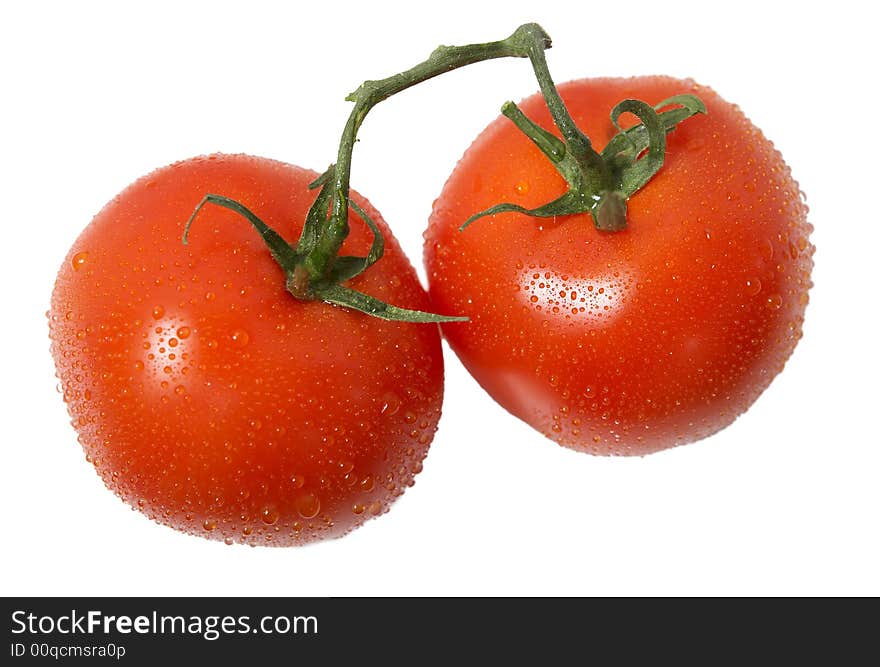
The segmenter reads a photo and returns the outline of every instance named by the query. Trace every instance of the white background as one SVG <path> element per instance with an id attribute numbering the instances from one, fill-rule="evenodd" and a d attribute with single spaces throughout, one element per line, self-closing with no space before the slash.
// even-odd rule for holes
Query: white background
<path id="1" fill-rule="evenodd" d="M 656 3 L 502 3 L 454 2 L 396 5 L 371 2 L 3 3 L 0 15 L 0 182 L 2 189 L 2 414 L 0 595 L 437 595 L 880 594 L 877 306 L 876 108 L 876 39 L 865 3 Z M 557 82 L 587 76 L 662 73 L 698 79 L 739 104 L 779 147 L 808 196 L 818 252 L 804 338 L 784 372 L 751 410 L 725 431 L 701 443 L 640 459 L 601 459 L 560 449 L 508 415 L 480 390 L 448 351 L 445 413 L 422 475 L 390 513 L 340 540 L 298 549 L 256 549 L 209 542 L 151 523 L 108 493 L 84 459 L 56 388 L 44 316 L 55 274 L 70 244 L 103 204 L 135 178 L 172 161 L 209 152 L 248 152 L 323 170 L 334 158 L 338 137 L 351 106 L 342 99 L 365 78 L 380 78 L 421 61 L 436 44 L 497 40 L 530 19 L 540 22 L 555 40 L 548 57 Z M 477 64 L 406 92 L 376 108 L 365 123 L 355 155 L 352 184 L 380 209 L 421 273 L 421 236 L 433 201 L 461 153 L 507 98 L 518 100 L 537 89 L 526 60 Z"/>

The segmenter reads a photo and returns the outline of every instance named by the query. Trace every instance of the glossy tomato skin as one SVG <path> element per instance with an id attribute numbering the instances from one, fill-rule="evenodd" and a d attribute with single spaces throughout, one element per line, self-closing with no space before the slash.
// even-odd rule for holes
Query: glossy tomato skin
<path id="1" fill-rule="evenodd" d="M 49 311 L 51 347 L 68 410 L 87 456 L 111 491 L 156 521 L 201 537 L 257 545 L 295 545 L 343 534 L 383 511 L 413 482 L 435 432 L 441 409 L 443 369 L 437 325 L 386 322 L 319 302 L 299 302 L 284 290 L 284 275 L 248 222 L 224 208 L 205 206 L 193 225 L 187 247 L 180 242 L 184 223 L 203 195 L 210 192 L 238 199 L 294 244 L 315 193 L 306 187 L 318 174 L 287 164 L 243 155 L 215 155 L 179 162 L 138 180 L 107 205 L 75 241 L 59 272 Z M 352 197 L 373 216 L 386 237 L 385 257 L 349 285 L 396 305 L 427 310 L 428 301 L 414 271 L 378 213 L 355 192 Z M 372 238 L 366 225 L 353 215 L 343 254 L 366 254 Z"/>
<path id="2" fill-rule="evenodd" d="M 813 264 L 806 205 L 779 152 L 741 112 L 707 87 L 665 77 L 577 80 L 558 87 L 574 119 L 599 151 L 616 132 L 607 114 L 616 103 L 631 96 L 655 104 L 677 93 L 697 93 L 705 103 L 709 114 L 688 119 L 669 135 L 666 161 L 658 175 L 628 201 L 628 229 L 618 233 L 598 232 L 587 214 L 545 220 L 508 212 L 478 220 L 461 233 L 457 228 L 472 214 L 505 200 L 532 208 L 562 195 L 566 186 L 544 156 L 504 117 L 493 122 L 464 154 L 435 203 L 424 245 L 430 292 L 436 310 L 470 316 L 471 322 L 443 325 L 444 336 L 474 377 L 503 407 L 561 445 L 596 454 L 642 455 L 703 438 L 727 426 L 753 403 L 787 361 L 800 337 Z M 523 101 L 521 110 L 545 128 L 556 130 L 540 96 Z"/>

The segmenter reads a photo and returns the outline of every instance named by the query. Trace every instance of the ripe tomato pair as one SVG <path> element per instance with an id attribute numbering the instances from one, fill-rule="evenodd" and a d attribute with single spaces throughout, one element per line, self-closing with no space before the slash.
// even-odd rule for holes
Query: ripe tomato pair
<path id="1" fill-rule="evenodd" d="M 285 238 L 300 234 L 315 196 L 307 187 L 318 175 L 290 165 L 254 157 L 217 155 L 178 163 L 141 178 L 106 206 L 74 243 L 58 274 L 49 315 L 52 351 L 70 413 L 88 458 L 111 490 L 156 521 L 199 536 L 249 544 L 292 545 L 343 534 L 387 509 L 418 474 L 441 415 L 443 366 L 437 325 L 386 321 L 319 301 L 298 301 L 285 290 L 285 275 L 253 229 L 231 210 L 206 207 L 184 246 L 181 242 L 182 223 L 205 193 L 218 192 L 241 203 Z M 469 217 L 506 199 L 529 210 L 562 195 L 566 185 L 545 156 L 505 118 L 492 123 L 461 159 L 434 207 L 424 245 L 431 301 L 379 214 L 355 192 L 351 200 L 367 217 L 351 214 L 344 252 L 367 256 L 375 247 L 371 219 L 387 240 L 383 259 L 347 283 L 361 292 L 407 308 L 465 315 L 470 321 L 442 325 L 451 347 L 484 388 L 509 411 L 562 445 L 599 454 L 643 454 L 695 440 L 723 428 L 754 401 L 784 364 L 800 336 L 812 264 L 806 208 L 781 156 L 737 108 L 690 82 L 657 78 L 584 80 L 559 87 L 574 121 L 601 147 L 618 131 L 605 113 L 623 98 L 636 97 L 654 103 L 689 90 L 703 98 L 707 112 L 670 132 L 664 168 L 629 201 L 625 231 L 599 231 L 588 214 L 537 218 L 511 211 L 488 216 L 459 231 Z M 547 129 L 552 125 L 541 97 L 525 100 L 521 110 Z"/>

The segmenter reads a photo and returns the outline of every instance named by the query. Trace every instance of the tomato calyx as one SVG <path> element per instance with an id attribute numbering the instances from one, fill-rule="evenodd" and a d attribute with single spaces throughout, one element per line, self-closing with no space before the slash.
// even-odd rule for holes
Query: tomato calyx
<path id="1" fill-rule="evenodd" d="M 313 183 L 321 187 L 315 204 L 309 212 L 296 247 L 291 246 L 283 237 L 240 202 L 217 194 L 206 194 L 199 203 L 184 227 L 183 242 L 188 243 L 190 227 L 201 209 L 208 203 L 234 211 L 249 221 L 263 240 L 274 260 L 285 271 L 287 291 L 298 300 L 307 301 L 319 300 L 359 311 L 381 319 L 423 323 L 467 320 L 467 318 L 445 316 L 397 307 L 340 284 L 359 275 L 382 257 L 384 250 L 384 240 L 378 227 L 366 212 L 352 200 L 347 203 L 366 222 L 374 236 L 371 247 L 366 257 L 338 256 L 326 276 L 318 280 L 313 279 L 307 267 L 307 260 L 318 238 L 319 212 L 328 208 L 330 183 L 334 169 L 332 167 Z"/>
<path id="2" fill-rule="evenodd" d="M 560 197 L 536 208 L 530 209 L 511 203 L 501 203 L 472 215 L 460 227 L 461 231 L 479 218 L 503 212 L 517 212 L 536 217 L 551 217 L 590 212 L 597 229 L 611 232 L 626 229 L 626 201 L 647 183 L 663 165 L 666 151 L 666 135 L 681 122 L 699 113 L 706 114 L 705 104 L 693 94 L 676 95 L 652 106 L 640 100 L 624 99 L 611 110 L 611 121 L 619 131 L 599 154 L 593 147 L 589 139 L 574 123 L 549 73 L 543 47 L 535 41 L 528 52 L 537 80 L 554 122 L 562 135 L 562 140 L 528 118 L 515 103 L 508 101 L 502 107 L 502 114 L 511 120 L 548 158 L 568 185 L 568 190 Z M 634 114 L 642 123 L 628 129 L 622 129 L 618 119 L 625 113 Z"/>
<path id="3" fill-rule="evenodd" d="M 218 194 L 207 194 L 197 206 L 185 227 L 183 240 L 186 244 L 190 226 L 202 207 L 209 203 L 230 209 L 247 219 L 262 237 L 274 259 L 285 270 L 287 291 L 300 300 L 318 300 L 359 311 L 386 320 L 426 323 L 468 321 L 466 317 L 448 316 L 400 308 L 341 284 L 360 274 L 381 258 L 385 247 L 381 231 L 365 212 L 349 196 L 352 155 L 359 128 L 372 107 L 395 94 L 424 81 L 449 71 L 485 60 L 507 57 L 527 58 L 536 49 L 542 51 L 551 46 L 550 38 L 540 26 L 531 22 L 520 26 L 508 37 L 499 41 L 458 46 L 441 46 L 435 49 L 426 60 L 405 71 L 380 80 L 367 80 L 345 99 L 355 102 L 340 139 L 337 161 L 310 185 L 310 189 L 321 188 L 307 215 L 296 249 L 241 203 Z M 340 248 L 349 234 L 348 215 L 350 207 L 369 227 L 373 235 L 372 247 L 365 257 L 339 256 Z"/>

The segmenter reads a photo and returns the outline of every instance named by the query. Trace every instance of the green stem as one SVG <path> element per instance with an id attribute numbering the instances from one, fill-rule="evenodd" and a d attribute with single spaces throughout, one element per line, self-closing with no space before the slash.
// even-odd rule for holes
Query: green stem
<path id="1" fill-rule="evenodd" d="M 397 307 L 342 285 L 366 270 L 383 256 L 384 244 L 379 228 L 366 212 L 349 199 L 352 155 L 358 132 L 368 112 L 378 103 L 403 90 L 446 72 L 481 61 L 505 57 L 531 57 L 551 46 L 550 37 L 536 23 L 521 25 L 510 37 L 500 41 L 462 46 L 440 46 L 423 62 L 403 72 L 378 81 L 366 81 L 346 99 L 355 103 L 341 136 L 336 163 L 308 187 L 320 189 L 306 217 L 298 243 L 293 247 L 256 215 L 239 202 L 217 194 L 207 194 L 197 206 L 185 227 L 183 242 L 187 242 L 190 226 L 204 205 L 208 203 L 234 211 L 248 220 L 266 244 L 273 257 L 285 272 L 287 291 L 299 300 L 320 300 L 388 320 L 422 323 L 464 321 L 468 318 L 441 315 Z M 342 245 L 349 233 L 348 216 L 350 207 L 366 223 L 373 235 L 372 246 L 366 257 L 338 256 Z"/>
<path id="2" fill-rule="evenodd" d="M 568 185 L 567 191 L 559 197 L 531 210 L 509 202 L 499 203 L 472 215 L 460 225 L 461 231 L 480 218 L 501 213 L 514 212 L 536 217 L 553 217 L 590 212 L 597 229 L 613 233 L 625 229 L 627 224 L 627 199 L 647 184 L 662 166 L 665 158 L 667 133 L 673 131 L 679 123 L 699 113 L 707 113 L 701 100 L 692 94 L 677 95 L 661 102 L 653 107 L 639 100 L 625 99 L 611 111 L 611 120 L 619 131 L 600 154 L 593 148 L 589 139 L 577 126 L 568 111 L 550 75 L 542 48 L 530 48 L 528 54 L 542 94 L 552 117 L 562 136 L 562 141 L 533 122 L 512 101 L 502 105 L 502 113 L 545 154 Z M 618 122 L 622 113 L 632 113 L 643 123 L 624 131 Z M 674 110 L 665 108 L 675 104 Z"/>
<path id="3" fill-rule="evenodd" d="M 552 79 L 543 49 L 531 48 L 528 54 L 538 83 L 554 122 L 560 131 L 568 149 L 578 164 L 582 165 L 589 181 L 599 181 L 591 184 L 599 188 L 606 188 L 611 177 L 599 153 L 594 150 L 589 139 L 577 126 L 573 120 Z"/>
<path id="4" fill-rule="evenodd" d="M 343 242 L 348 235 L 348 211 L 352 155 L 358 132 L 367 114 L 376 104 L 406 89 L 439 75 L 477 62 L 506 57 L 532 57 L 550 46 L 550 38 L 539 25 L 533 23 L 523 25 L 507 38 L 499 41 L 461 46 L 441 46 L 434 50 L 426 60 L 405 71 L 377 81 L 367 80 L 345 99 L 355 103 L 341 136 L 335 169 L 330 218 L 319 230 L 317 241 L 305 257 L 305 266 L 313 279 L 320 280 L 330 272 Z"/>

